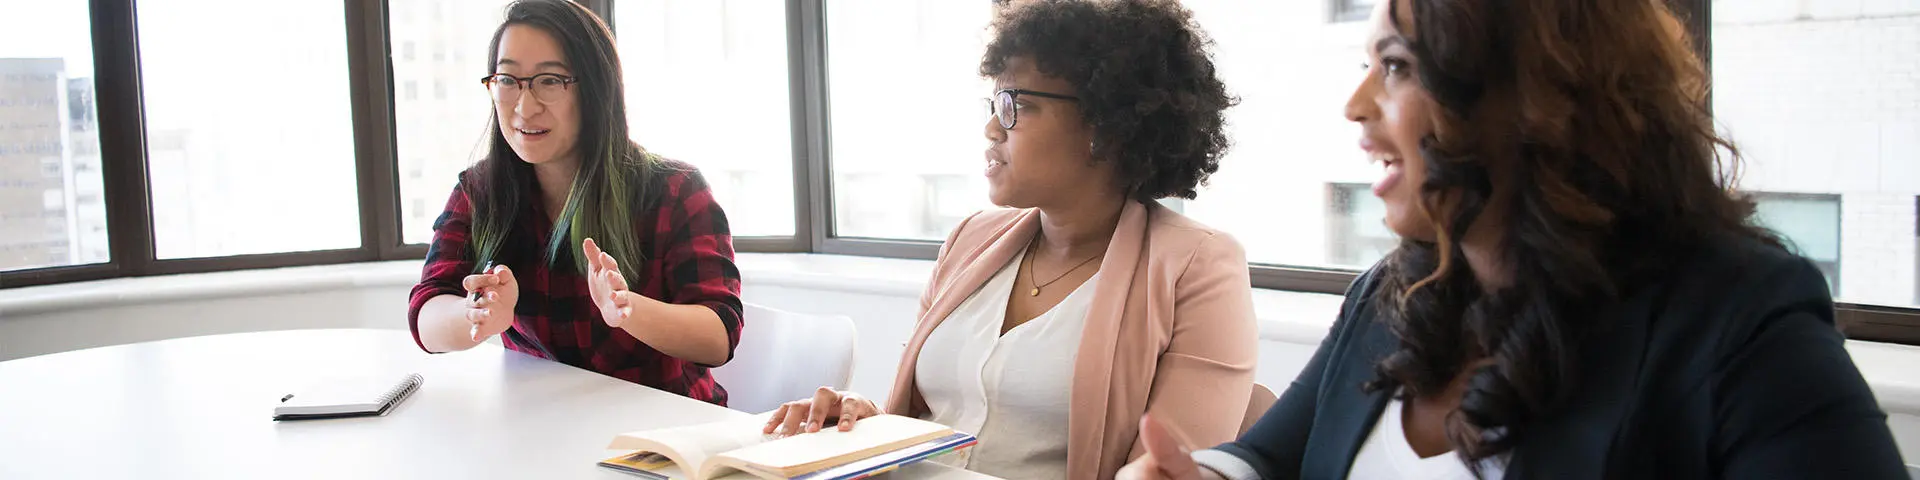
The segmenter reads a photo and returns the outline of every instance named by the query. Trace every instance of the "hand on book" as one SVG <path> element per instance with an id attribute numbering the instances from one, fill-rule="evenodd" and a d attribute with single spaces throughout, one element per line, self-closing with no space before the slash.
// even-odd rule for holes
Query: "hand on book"
<path id="1" fill-rule="evenodd" d="M 599 248 L 594 240 L 588 238 L 583 241 L 583 253 L 587 258 L 589 271 L 587 277 L 590 296 L 602 318 L 610 327 L 619 328 L 631 317 L 633 310 L 630 300 L 635 294 L 629 291 L 627 283 L 619 269 L 617 262 L 612 256 Z"/>
<path id="2" fill-rule="evenodd" d="M 771 415 L 763 430 L 763 434 L 793 435 L 820 431 L 825 421 L 836 420 L 838 431 L 851 431 L 857 419 L 875 416 L 881 413 L 877 405 L 856 393 L 848 391 L 837 391 L 823 385 L 816 392 L 814 397 L 785 403 Z"/>
<path id="3" fill-rule="evenodd" d="M 1141 421 L 1139 436 L 1147 452 L 1121 469 L 1114 478 L 1122 480 L 1208 480 L 1221 478 L 1211 471 L 1201 469 L 1191 457 L 1191 452 L 1178 437 L 1162 426 L 1149 415 L 1144 415 Z"/>
<path id="4" fill-rule="evenodd" d="M 469 294 L 466 299 L 468 308 L 466 318 L 472 325 L 473 341 L 478 342 L 499 334 L 510 328 L 514 321 L 514 310 L 517 303 L 518 285 L 510 269 L 504 265 L 497 265 L 488 271 L 478 274 L 466 276 L 462 283 Z"/>

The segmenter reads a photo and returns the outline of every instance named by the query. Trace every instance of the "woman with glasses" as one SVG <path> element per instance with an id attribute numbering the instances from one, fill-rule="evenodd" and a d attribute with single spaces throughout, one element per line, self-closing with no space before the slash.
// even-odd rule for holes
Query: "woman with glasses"
<path id="1" fill-rule="evenodd" d="M 1377 5 L 1364 47 L 1372 65 L 1347 102 L 1346 117 L 1361 126 L 1360 146 L 1382 170 L 1372 192 L 1386 204 L 1386 224 L 1404 239 L 1393 253 L 1354 282 L 1333 328 L 1292 385 L 1241 439 L 1194 453 L 1144 420 L 1149 453 L 1119 476 L 1128 479 L 1649 479 L 1906 479 L 1887 421 L 1835 330 L 1833 301 L 1822 273 L 1755 222 L 1753 202 L 1733 190 L 1732 145 L 1716 133 L 1707 105 L 1708 77 L 1682 24 L 1661 1 L 1532 1 L 1388 0 Z"/>
<path id="2" fill-rule="evenodd" d="M 1209 42 L 1185 10 L 1172 0 L 1017 2 L 999 15 L 980 72 L 995 82 L 985 127 L 984 171 L 993 203 L 1011 208 L 978 212 L 954 229 L 941 251 L 886 407 L 853 393 L 821 388 L 814 398 L 787 403 L 768 421 L 767 433 L 819 432 L 825 422 L 850 430 L 858 419 L 883 411 L 932 420 L 978 435 L 979 446 L 941 460 L 1003 478 L 1107 478 L 1143 449 L 1136 440 L 1137 418 L 1148 411 L 1194 441 L 1225 442 L 1236 434 L 1250 395 L 1257 337 L 1244 250 L 1232 237 L 1170 211 L 1156 201 L 1168 197 L 1193 198 L 1227 147 L 1222 114 L 1232 103 L 1207 54 Z"/>
<path id="3" fill-rule="evenodd" d="M 484 84 L 495 102 L 486 158 L 462 173 L 443 214 L 438 218 L 421 280 L 412 290 L 408 324 L 421 348 L 431 353 L 464 350 L 499 334 L 505 347 L 724 406 L 727 396 L 707 370 L 730 360 L 741 331 L 740 274 L 735 266 L 727 219 L 694 167 L 650 154 L 629 140 L 619 62 L 608 26 L 588 10 L 568 0 L 522 0 L 511 4 L 492 40 Z"/>

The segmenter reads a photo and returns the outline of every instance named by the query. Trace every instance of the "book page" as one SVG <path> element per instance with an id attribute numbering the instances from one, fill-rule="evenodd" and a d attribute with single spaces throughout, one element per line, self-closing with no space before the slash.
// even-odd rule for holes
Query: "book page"
<path id="1" fill-rule="evenodd" d="M 671 428 L 628 433 L 617 436 L 607 448 L 613 450 L 645 451 L 659 453 L 673 459 L 683 471 L 696 472 L 703 471 L 709 458 L 722 453 L 763 443 L 769 438 L 761 433 L 767 418 L 761 415 L 741 419 Z"/>
<path id="2" fill-rule="evenodd" d="M 606 467 L 648 479 L 669 480 L 696 480 L 693 476 L 684 472 L 679 466 L 662 454 L 646 452 L 621 454 L 600 462 L 601 466 Z M 744 472 L 734 471 L 730 475 L 700 480 L 761 480 L 760 478 Z"/>
<path id="3" fill-rule="evenodd" d="M 713 461 L 717 465 L 730 465 L 751 470 L 755 467 L 776 471 L 783 476 L 796 476 L 924 442 L 953 433 L 951 428 L 932 422 L 895 415 L 883 415 L 860 420 L 850 433 L 832 429 L 784 438 L 719 454 Z"/>

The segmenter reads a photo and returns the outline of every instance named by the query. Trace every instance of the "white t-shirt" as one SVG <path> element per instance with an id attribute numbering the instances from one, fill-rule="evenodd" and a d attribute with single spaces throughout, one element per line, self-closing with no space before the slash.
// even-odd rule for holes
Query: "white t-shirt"
<path id="1" fill-rule="evenodd" d="M 1477 477 L 1468 469 L 1457 450 L 1423 459 L 1412 449 L 1404 430 L 1403 403 L 1396 398 L 1390 401 L 1376 422 L 1370 434 L 1356 455 L 1349 472 L 1349 480 L 1473 480 L 1502 478 L 1504 462 L 1493 458 L 1483 459 L 1480 464 L 1483 476 Z"/>
<path id="2" fill-rule="evenodd" d="M 1422 459 L 1412 448 L 1404 432 L 1403 405 L 1397 398 L 1390 400 L 1350 465 L 1347 479 L 1352 480 L 1475 480 L 1502 478 L 1509 454 L 1481 460 L 1480 464 L 1482 475 L 1476 478 L 1456 451 Z M 1192 456 L 1198 464 L 1230 480 L 1257 480 L 1259 476 L 1252 466 L 1231 454 L 1218 450 L 1206 449 L 1194 452 Z"/>
<path id="3" fill-rule="evenodd" d="M 1052 309 L 1008 331 L 1004 336 L 999 334 L 1022 258 L 1020 254 L 952 312 L 929 336 L 915 365 L 917 386 L 929 409 L 928 419 L 978 436 L 979 445 L 952 455 L 937 457 L 936 461 L 1003 478 L 1066 478 L 1067 468 L 1068 412 L 1075 359 L 1098 274 L 1083 283 Z"/>

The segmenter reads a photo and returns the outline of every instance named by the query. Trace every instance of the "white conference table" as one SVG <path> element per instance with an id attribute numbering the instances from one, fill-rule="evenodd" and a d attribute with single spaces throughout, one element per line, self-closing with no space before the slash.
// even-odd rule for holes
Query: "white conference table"
<path id="1" fill-rule="evenodd" d="M 596 466 L 595 462 L 619 453 L 603 449 L 617 433 L 740 418 L 749 415 L 487 344 L 468 351 L 437 355 L 421 353 L 405 330 L 342 329 L 277 331 L 193 337 L 89 349 L 0 362 L 0 479 L 79 478 L 540 478 L 592 478 L 632 480 L 636 477 Z M 365 375 L 396 379 L 415 371 L 425 378 L 420 390 L 384 417 L 274 422 L 270 411 L 281 396 L 328 375 Z M 892 473 L 892 478 L 981 479 L 990 477 L 923 461 Z"/>

